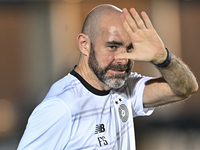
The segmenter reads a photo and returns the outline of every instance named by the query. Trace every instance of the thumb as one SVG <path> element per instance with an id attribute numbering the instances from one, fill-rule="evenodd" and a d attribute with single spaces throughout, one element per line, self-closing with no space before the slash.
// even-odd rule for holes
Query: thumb
<path id="1" fill-rule="evenodd" d="M 115 59 L 130 59 L 135 60 L 133 53 L 132 55 L 133 51 L 132 53 L 119 53 L 114 56 Z"/>

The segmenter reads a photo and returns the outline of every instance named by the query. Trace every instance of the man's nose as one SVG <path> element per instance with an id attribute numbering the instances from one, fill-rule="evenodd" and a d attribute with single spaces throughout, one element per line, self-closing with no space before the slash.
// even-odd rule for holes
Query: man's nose
<path id="1" fill-rule="evenodd" d="M 116 62 L 122 64 L 127 64 L 128 63 L 128 59 L 115 59 Z M 127 52 L 126 48 L 122 48 L 115 54 L 123 53 L 127 53 Z"/>

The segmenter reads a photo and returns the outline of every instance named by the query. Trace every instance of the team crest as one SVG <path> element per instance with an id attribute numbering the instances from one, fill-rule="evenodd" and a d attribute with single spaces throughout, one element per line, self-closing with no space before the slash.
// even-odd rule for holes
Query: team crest
<path id="1" fill-rule="evenodd" d="M 129 114 L 127 106 L 123 104 L 120 105 L 118 111 L 119 109 L 119 113 L 120 119 L 123 121 L 121 122 L 126 122 L 128 120 Z"/>

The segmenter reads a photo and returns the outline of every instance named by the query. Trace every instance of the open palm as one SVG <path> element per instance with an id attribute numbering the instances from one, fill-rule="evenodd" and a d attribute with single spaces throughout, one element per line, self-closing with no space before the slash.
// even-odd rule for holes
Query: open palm
<path id="1" fill-rule="evenodd" d="M 162 41 L 153 27 L 151 22 L 149 18 L 145 12 L 141 13 L 143 20 L 140 17 L 134 8 L 131 8 L 130 10 L 131 16 L 127 10 L 128 9 L 123 9 L 122 22 L 125 29 L 131 38 L 134 49 L 134 51 L 130 53 L 121 53 L 116 55 L 115 58 L 124 59 L 130 59 L 138 61 L 151 62 L 155 64 L 161 63 L 165 60 L 167 53 L 165 49 L 165 47 Z"/>

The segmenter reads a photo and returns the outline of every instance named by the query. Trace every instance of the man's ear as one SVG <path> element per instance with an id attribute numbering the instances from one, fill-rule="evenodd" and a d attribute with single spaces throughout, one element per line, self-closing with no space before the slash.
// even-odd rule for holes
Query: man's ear
<path id="1" fill-rule="evenodd" d="M 77 40 L 78 46 L 82 54 L 86 56 L 89 56 L 90 44 L 90 40 L 88 36 L 88 35 L 81 33 L 80 33 L 77 38 Z"/>

